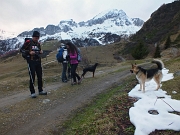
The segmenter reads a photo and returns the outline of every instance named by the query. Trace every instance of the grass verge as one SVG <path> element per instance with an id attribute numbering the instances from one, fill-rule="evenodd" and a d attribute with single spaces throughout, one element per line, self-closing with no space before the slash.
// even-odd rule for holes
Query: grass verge
<path id="1" fill-rule="evenodd" d="M 180 58 L 177 58 L 169 60 L 165 62 L 164 63 L 166 68 L 170 70 L 169 71 L 170 73 L 174 73 L 174 79 L 167 81 L 162 83 L 162 89 L 166 91 L 168 95 L 171 95 L 171 98 L 174 99 L 180 100 L 180 75 L 177 75 L 178 72 L 180 72 Z M 176 131 L 168 130 L 164 131 L 160 130 L 157 130 L 153 132 L 149 135 L 180 135 L 180 132 Z M 175 114 L 180 115 L 179 113 L 175 112 L 172 113 L 177 113 Z M 178 93 L 174 93 L 173 95 L 173 91 L 175 91 Z"/>
<path id="2" fill-rule="evenodd" d="M 108 90 L 108 92 L 98 95 L 89 105 L 82 109 L 78 111 L 72 116 L 62 125 L 57 126 L 58 130 L 54 131 L 50 131 L 52 132 L 49 134 L 57 135 L 55 134 L 62 135 L 91 135 L 89 134 L 97 135 L 95 134 L 112 135 L 120 134 L 123 135 L 133 135 L 134 133 L 135 127 L 131 124 L 129 116 L 129 108 L 134 105 L 133 104 L 135 99 L 129 98 L 127 94 L 134 86 L 137 83 L 135 78 L 134 77 L 130 77 L 125 79 L 123 84 L 120 85 L 115 87 Z M 180 89 L 179 85 L 180 81 L 180 75 L 174 75 L 174 79 L 161 83 L 163 84 L 162 89 L 166 91 L 168 95 L 172 95 L 172 98 L 175 99 L 179 100 L 180 98 Z M 178 73 L 180 70 L 180 58 L 176 58 L 176 59 L 169 60 L 164 62 L 166 68 L 170 70 L 171 73 Z M 149 135 L 180 135 L 180 132 L 169 130 L 156 130 Z M 172 90 L 177 92 L 176 94 L 172 94 Z"/>
<path id="3" fill-rule="evenodd" d="M 134 132 L 134 127 L 129 120 L 129 108 L 133 105 L 134 101 L 135 100 L 129 97 L 128 98 L 127 92 L 132 88 L 133 88 L 136 83 L 136 81 L 134 77 L 128 77 L 122 82 L 126 82 L 118 86 L 108 89 L 108 91 L 99 95 L 88 105 L 84 108 L 78 111 L 68 120 L 62 125 L 57 127 L 59 129 L 56 131 L 51 131 L 51 134 L 74 135 L 79 134 L 77 135 L 102 134 L 106 135 L 115 134 L 119 134 L 132 135 Z"/>

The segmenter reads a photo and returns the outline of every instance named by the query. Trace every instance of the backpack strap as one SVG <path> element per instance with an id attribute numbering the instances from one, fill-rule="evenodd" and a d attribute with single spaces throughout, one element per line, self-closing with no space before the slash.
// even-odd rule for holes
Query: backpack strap
<path id="1" fill-rule="evenodd" d="M 28 47 L 30 43 L 30 40 L 26 40 L 28 41 L 25 41 L 20 50 L 20 51 L 27 50 Z"/>
<path id="2" fill-rule="evenodd" d="M 29 52 L 33 49 L 31 48 L 32 44 L 32 39 L 30 39 L 26 41 L 27 43 L 26 47 L 25 45 L 25 49 L 26 51 L 28 47 L 29 49 L 28 50 Z M 30 55 L 32 61 L 33 58 L 32 55 Z"/>
<path id="3" fill-rule="evenodd" d="M 22 54 L 26 54 L 26 56 L 29 52 L 29 49 L 28 48 L 31 42 L 31 40 L 26 40 L 20 50 L 20 51 Z M 26 58 L 25 57 L 25 59 L 26 59 Z"/>

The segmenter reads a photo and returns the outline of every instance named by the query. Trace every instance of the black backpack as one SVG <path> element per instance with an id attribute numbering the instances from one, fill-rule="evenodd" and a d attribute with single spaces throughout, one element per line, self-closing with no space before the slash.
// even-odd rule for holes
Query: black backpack
<path id="1" fill-rule="evenodd" d="M 25 48 L 23 48 L 24 44 L 23 45 L 20 50 L 21 53 L 23 58 L 27 60 L 30 56 L 29 55 L 26 51 L 26 50 L 29 46 L 31 44 L 32 38 L 25 38 L 24 43 L 28 40 L 30 40 L 30 41 L 27 47 Z"/>

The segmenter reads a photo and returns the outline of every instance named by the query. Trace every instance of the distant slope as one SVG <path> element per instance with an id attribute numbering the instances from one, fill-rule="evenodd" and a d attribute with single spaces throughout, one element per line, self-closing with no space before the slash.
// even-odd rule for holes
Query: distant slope
<path id="1" fill-rule="evenodd" d="M 136 41 L 141 39 L 147 43 L 150 44 L 154 43 L 161 42 L 166 39 L 168 35 L 173 35 L 179 32 L 180 30 L 180 2 L 179 0 L 171 3 L 162 5 L 162 6 L 153 13 L 151 15 L 150 19 L 146 22 L 145 22 L 143 26 L 136 34 L 131 37 L 131 40 Z"/>

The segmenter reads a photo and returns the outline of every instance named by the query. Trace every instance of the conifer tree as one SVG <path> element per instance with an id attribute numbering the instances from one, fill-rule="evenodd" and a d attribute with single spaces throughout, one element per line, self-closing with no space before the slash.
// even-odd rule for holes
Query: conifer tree
<path id="1" fill-rule="evenodd" d="M 160 52 L 160 48 L 158 44 L 157 46 L 154 54 L 154 58 L 160 58 L 161 57 Z"/>
<path id="2" fill-rule="evenodd" d="M 168 36 L 168 37 L 165 44 L 164 49 L 166 49 L 170 48 L 171 42 L 170 36 Z"/>
<path id="3" fill-rule="evenodd" d="M 148 47 L 143 44 L 141 40 L 136 47 L 134 49 L 131 54 L 132 54 L 132 56 L 136 59 L 142 59 L 148 55 L 149 51 L 148 52 Z"/>

